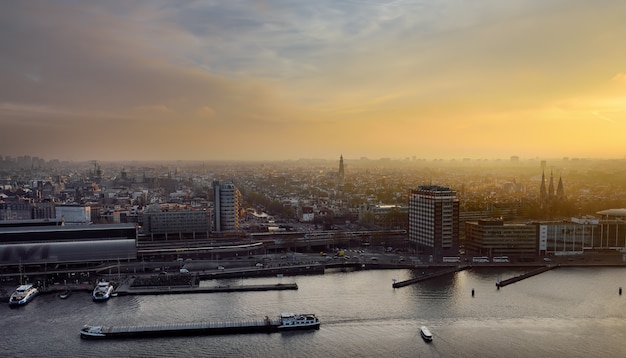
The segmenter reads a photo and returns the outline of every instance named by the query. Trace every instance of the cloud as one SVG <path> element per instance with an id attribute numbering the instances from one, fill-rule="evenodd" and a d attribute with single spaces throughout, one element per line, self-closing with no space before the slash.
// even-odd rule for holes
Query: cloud
<path id="1" fill-rule="evenodd" d="M 622 82 L 626 82 L 626 74 L 622 72 L 618 73 L 612 78 L 613 81 Z"/>
<path id="2" fill-rule="evenodd" d="M 349 145 L 357 156 L 412 155 L 427 145 L 449 153 L 446 143 L 417 144 L 411 134 L 430 128 L 445 131 L 464 145 L 475 147 L 494 142 L 494 152 L 506 144 L 507 130 L 520 121 L 540 126 L 548 132 L 564 124 L 602 117 L 621 123 L 623 117 L 623 60 L 626 50 L 617 45 L 626 29 L 622 18 L 626 3 L 611 1 L 590 2 L 556 0 L 541 2 L 487 0 L 468 3 L 453 1 L 362 1 L 180 2 L 79 2 L 69 1 L 9 2 L 0 14 L 0 126 L 42 140 L 40 148 L 22 134 L 0 143 L 0 152 L 56 149 L 60 153 L 75 153 L 73 146 L 77 141 L 93 148 L 89 156 L 126 156 L 124 150 L 113 149 L 105 136 L 94 141 L 93 130 L 116 130 L 116 139 L 133 145 L 135 155 L 158 158 L 226 155 L 220 148 L 237 138 L 247 144 L 227 154 L 244 157 L 316 156 L 312 152 L 337 150 Z M 534 137 L 529 129 L 519 141 L 520 149 Z M 157 143 L 164 138 L 177 143 L 171 150 Z M 69 144 L 55 138 L 69 136 L 77 140 Z M 248 150 L 248 145 L 264 150 Z M 488 128 L 491 138 L 484 139 Z"/>

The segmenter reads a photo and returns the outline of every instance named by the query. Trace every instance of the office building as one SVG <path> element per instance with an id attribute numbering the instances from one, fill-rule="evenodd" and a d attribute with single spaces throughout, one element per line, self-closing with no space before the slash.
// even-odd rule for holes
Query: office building
<path id="1" fill-rule="evenodd" d="M 505 224 L 503 220 L 499 219 L 481 219 L 483 220 L 465 222 L 465 249 L 468 254 L 484 256 L 498 256 L 533 255 L 537 254 L 537 231 L 535 225 L 527 224 Z"/>
<path id="2" fill-rule="evenodd" d="M 239 230 L 239 211 L 242 201 L 242 197 L 240 192 L 232 182 L 226 183 L 221 183 L 218 181 L 213 181 L 214 201 L 214 231 L 219 232 L 231 232 Z"/>
<path id="3" fill-rule="evenodd" d="M 420 186 L 416 189 L 411 190 L 409 198 L 408 219 L 408 231 L 409 241 L 419 249 L 439 256 L 444 255 L 458 255 L 459 213 L 459 203 L 456 191 L 448 188 L 432 185 Z"/>

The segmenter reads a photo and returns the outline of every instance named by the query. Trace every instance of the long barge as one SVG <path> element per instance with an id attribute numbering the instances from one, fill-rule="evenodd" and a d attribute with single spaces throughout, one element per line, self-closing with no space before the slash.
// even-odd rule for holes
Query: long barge
<path id="1" fill-rule="evenodd" d="M 282 313 L 278 319 L 271 319 L 267 316 L 260 320 L 183 323 L 159 325 L 117 326 L 97 326 L 85 325 L 80 331 L 81 338 L 92 338 L 96 339 L 107 338 L 129 338 L 175 336 L 188 335 L 209 335 L 255 333 L 268 333 L 292 330 L 304 330 L 319 329 L 320 325 L 319 319 L 313 314 L 304 314 Z"/>

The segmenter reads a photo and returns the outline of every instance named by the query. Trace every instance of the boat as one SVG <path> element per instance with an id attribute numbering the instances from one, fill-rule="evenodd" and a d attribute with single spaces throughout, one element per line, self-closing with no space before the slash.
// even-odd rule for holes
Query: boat
<path id="1" fill-rule="evenodd" d="M 9 306 L 15 306 L 24 305 L 31 301 L 39 292 L 32 284 L 27 284 L 21 285 L 11 294 L 9 301 Z"/>
<path id="2" fill-rule="evenodd" d="M 319 319 L 313 314 L 304 314 L 282 313 L 280 317 L 281 324 L 278 327 L 279 330 L 285 330 L 308 329 L 318 329 L 320 325 Z"/>
<path id="3" fill-rule="evenodd" d="M 320 320 L 313 314 L 303 314 L 283 313 L 276 319 L 271 319 L 267 316 L 263 319 L 257 320 L 237 321 L 204 322 L 194 323 L 178 323 L 159 325 L 127 326 L 105 326 L 85 325 L 80 331 L 81 338 L 118 338 L 141 337 L 155 337 L 189 335 L 206 335 L 229 334 L 258 333 L 268 333 L 295 330 L 306 330 L 319 329 L 320 325 Z"/>
<path id="4" fill-rule="evenodd" d="M 59 298 L 63 299 L 67 299 L 72 293 L 72 291 L 68 289 L 67 289 L 59 294 Z"/>
<path id="5" fill-rule="evenodd" d="M 429 329 L 425 326 L 421 326 L 420 329 L 420 334 L 425 341 L 429 342 L 433 340 L 433 336 Z"/>
<path id="6" fill-rule="evenodd" d="M 104 281 L 100 281 L 96 286 L 93 291 L 92 297 L 94 301 L 104 301 L 109 299 L 110 298 L 114 288 L 112 284 L 110 282 Z"/>

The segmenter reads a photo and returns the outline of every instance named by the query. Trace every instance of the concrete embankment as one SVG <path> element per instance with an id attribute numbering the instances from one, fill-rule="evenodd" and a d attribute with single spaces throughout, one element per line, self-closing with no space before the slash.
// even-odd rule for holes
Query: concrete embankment
<path id="1" fill-rule="evenodd" d="M 264 277 L 314 275 L 319 275 L 324 274 L 325 265 L 319 264 L 311 264 L 309 265 L 289 265 L 264 268 L 244 268 L 220 270 L 198 271 L 194 273 L 199 280 L 225 279 L 230 278 L 241 278 Z"/>
<path id="2" fill-rule="evenodd" d="M 497 282 L 496 285 L 499 288 L 522 280 L 542 273 L 553 269 L 559 267 L 558 265 L 547 265 L 547 266 L 536 269 L 518 276 Z"/>
<path id="3" fill-rule="evenodd" d="M 407 286 L 416 283 L 445 275 L 457 272 L 462 271 L 470 267 L 471 266 L 459 266 L 427 274 L 411 279 L 403 281 L 393 282 L 393 288 L 398 288 Z"/>
<path id="4" fill-rule="evenodd" d="M 128 295 L 149 295 L 172 294 L 210 293 L 227 292 L 265 291 L 280 290 L 297 290 L 298 288 L 297 284 L 293 283 L 288 283 L 286 284 L 262 285 L 249 285 L 233 286 L 229 285 L 210 287 L 198 287 L 162 286 L 133 288 L 126 288 L 126 287 L 116 290 L 116 293 L 121 296 Z"/>

